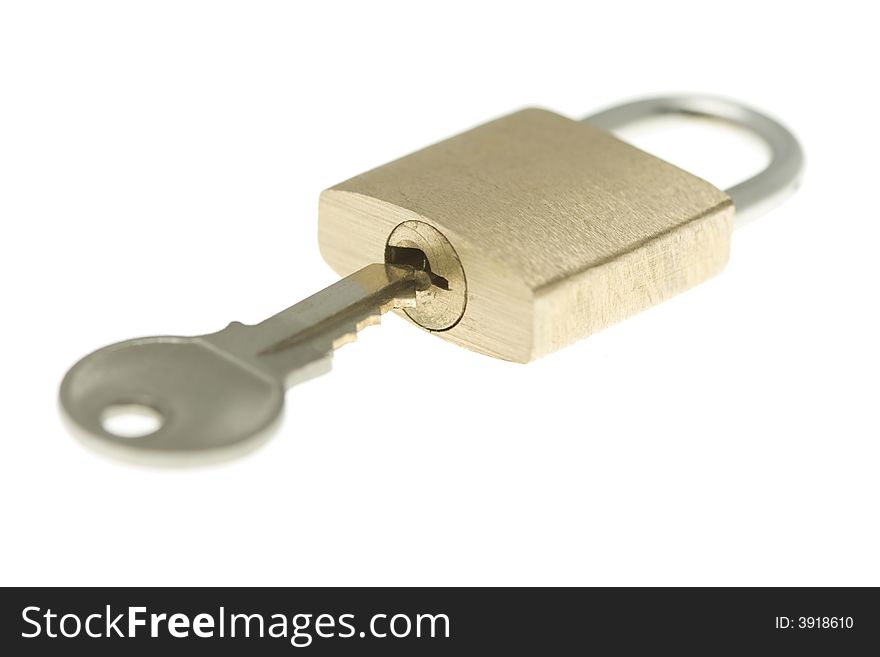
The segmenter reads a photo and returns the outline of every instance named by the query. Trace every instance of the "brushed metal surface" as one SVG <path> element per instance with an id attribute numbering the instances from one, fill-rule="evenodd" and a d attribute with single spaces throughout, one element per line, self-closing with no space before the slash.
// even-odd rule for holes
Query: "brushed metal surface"
<path id="1" fill-rule="evenodd" d="M 728 98 L 700 95 L 679 95 L 675 96 L 644 98 L 616 105 L 581 120 L 608 131 L 657 116 L 675 114 L 730 123 L 748 131 L 763 141 L 770 153 L 769 161 L 762 170 L 725 191 L 734 202 L 736 208 L 735 229 L 754 220 L 785 200 L 799 187 L 804 167 L 804 152 L 798 140 L 788 128 L 767 114 Z"/>
<path id="2" fill-rule="evenodd" d="M 319 241 L 323 257 L 342 276 L 383 258 L 387 238 L 399 223 L 416 220 L 430 224 L 446 237 L 460 258 L 467 280 L 467 310 L 456 326 L 437 335 L 479 352 L 523 363 L 557 349 L 681 292 L 720 271 L 727 262 L 734 210 L 730 196 L 701 179 L 628 144 L 599 129 L 541 109 L 526 109 L 490 122 L 336 185 L 320 194 Z"/>

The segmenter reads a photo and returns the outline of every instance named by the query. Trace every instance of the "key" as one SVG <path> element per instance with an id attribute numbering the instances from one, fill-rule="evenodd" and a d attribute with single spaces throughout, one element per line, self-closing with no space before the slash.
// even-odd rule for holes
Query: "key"
<path id="1" fill-rule="evenodd" d="M 360 329 L 379 322 L 380 316 L 390 309 L 414 307 L 417 295 L 433 286 L 429 272 L 409 266 L 372 264 L 255 326 L 233 322 L 220 332 L 194 337 L 155 336 L 125 341 L 97 350 L 74 365 L 62 381 L 60 396 L 61 406 L 83 438 L 120 456 L 155 462 L 182 463 L 194 457 L 200 462 L 225 459 L 260 445 L 282 413 L 286 388 L 329 371 L 334 350 L 355 338 Z M 152 409 L 161 421 L 157 429 L 148 435 L 126 440 L 108 430 L 104 419 L 113 409 L 133 407 Z"/>
<path id="2" fill-rule="evenodd" d="M 218 333 L 191 338 L 158 337 L 127 341 L 95 352 L 73 367 L 61 385 L 61 406 L 80 432 L 124 455 L 201 459 L 230 455 L 257 445 L 280 415 L 286 387 L 327 371 L 333 350 L 392 308 L 426 331 L 480 353 L 525 364 L 688 289 L 721 271 L 727 262 L 733 228 L 796 187 L 804 160 L 798 142 L 784 126 L 754 110 L 717 98 L 679 97 L 649 99 L 621 105 L 578 122 L 545 110 L 528 109 L 497 119 L 333 186 L 320 195 L 318 224 L 321 255 L 345 279 L 255 327 L 233 324 Z M 673 112 L 724 119 L 757 134 L 770 147 L 771 161 L 761 173 L 725 191 L 606 132 L 626 122 Z M 108 412 L 126 405 L 152 409 L 161 423 L 155 431 L 138 440 L 126 440 L 110 425 Z"/>

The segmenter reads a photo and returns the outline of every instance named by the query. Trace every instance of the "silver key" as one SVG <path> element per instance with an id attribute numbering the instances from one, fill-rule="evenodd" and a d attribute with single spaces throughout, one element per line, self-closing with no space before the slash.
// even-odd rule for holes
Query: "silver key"
<path id="1" fill-rule="evenodd" d="M 60 404 L 80 436 L 123 457 L 174 463 L 225 459 L 259 446 L 271 431 L 283 409 L 286 388 L 329 371 L 334 349 L 354 339 L 361 328 L 379 322 L 380 315 L 393 308 L 415 307 L 417 292 L 431 287 L 430 273 L 406 266 L 372 264 L 265 321 L 249 326 L 235 321 L 219 332 L 195 337 L 156 336 L 125 341 L 99 349 L 76 363 L 64 378 L 60 391 Z M 126 406 L 152 409 L 162 422 L 154 432 L 136 439 L 127 439 L 106 429 L 107 412 Z"/>

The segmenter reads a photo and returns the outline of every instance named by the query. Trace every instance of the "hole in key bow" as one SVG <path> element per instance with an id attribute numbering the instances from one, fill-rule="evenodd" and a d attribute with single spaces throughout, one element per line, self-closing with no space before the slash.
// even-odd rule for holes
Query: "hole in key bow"
<path id="1" fill-rule="evenodd" d="M 116 404 L 106 407 L 101 416 L 101 426 L 109 433 L 121 438 L 132 439 L 142 438 L 151 435 L 160 429 L 163 423 L 163 416 L 157 411 L 147 405 L 126 403 L 128 404 Z"/>

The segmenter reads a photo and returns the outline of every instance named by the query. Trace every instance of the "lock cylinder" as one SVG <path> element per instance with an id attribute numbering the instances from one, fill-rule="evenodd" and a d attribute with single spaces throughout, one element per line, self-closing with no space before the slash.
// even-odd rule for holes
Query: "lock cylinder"
<path id="1" fill-rule="evenodd" d="M 463 317 L 467 303 L 467 283 L 461 262 L 455 250 L 445 236 L 431 225 L 421 221 L 411 220 L 397 225 L 389 236 L 385 248 L 385 262 L 389 264 L 409 265 L 427 272 L 431 279 L 432 284 L 428 289 L 416 291 L 416 307 L 403 309 L 406 315 L 419 326 L 432 331 L 444 331 L 453 328 Z"/>

